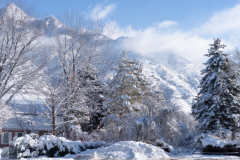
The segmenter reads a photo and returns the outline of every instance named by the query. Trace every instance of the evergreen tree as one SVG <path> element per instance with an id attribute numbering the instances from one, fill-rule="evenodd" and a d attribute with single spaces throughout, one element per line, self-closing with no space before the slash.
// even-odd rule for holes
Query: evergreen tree
<path id="1" fill-rule="evenodd" d="M 220 45 L 221 40 L 219 39 L 214 40 L 214 44 L 210 44 L 210 48 L 208 52 L 205 56 L 210 57 L 208 61 L 205 63 L 206 67 L 202 72 L 203 77 L 201 81 L 199 86 L 200 90 L 196 98 L 193 103 L 192 108 L 192 112 L 195 117 L 199 122 L 198 128 L 201 130 L 209 131 L 213 133 L 219 133 L 217 132 L 225 133 L 230 132 L 234 133 L 239 130 L 238 124 L 239 126 L 240 106 L 238 96 L 240 92 L 240 89 L 237 83 L 236 76 L 232 70 L 230 65 L 230 61 L 227 57 L 228 55 L 223 53 L 223 52 L 218 50 L 223 47 L 224 49 L 225 45 Z"/>
<path id="2" fill-rule="evenodd" d="M 134 111 L 138 111 L 139 109 L 138 107 L 134 107 L 133 104 L 142 101 L 143 93 L 143 92 L 147 90 L 150 84 L 149 84 L 144 76 L 143 77 L 142 70 L 142 65 L 138 62 L 127 57 L 127 53 L 123 52 L 123 57 L 120 58 L 118 67 L 116 69 L 117 73 L 116 74 L 110 82 L 109 85 L 110 88 L 108 94 L 109 99 L 107 102 L 108 111 L 111 113 L 118 114 L 120 115 Z"/>
<path id="3" fill-rule="evenodd" d="M 84 88 L 86 99 L 86 101 L 85 102 L 88 107 L 89 112 L 88 117 L 89 115 L 89 120 L 82 123 L 81 122 L 81 127 L 82 131 L 91 132 L 94 130 L 96 130 L 100 124 L 101 119 L 105 116 L 105 109 L 103 109 L 103 103 L 105 99 L 105 98 L 103 95 L 105 94 L 105 90 L 103 88 L 102 84 L 98 78 L 97 77 L 97 71 L 94 67 L 90 67 L 92 68 L 88 70 L 90 71 L 83 71 L 79 72 L 79 76 L 80 78 L 84 78 L 84 80 L 82 84 L 82 88 Z"/>

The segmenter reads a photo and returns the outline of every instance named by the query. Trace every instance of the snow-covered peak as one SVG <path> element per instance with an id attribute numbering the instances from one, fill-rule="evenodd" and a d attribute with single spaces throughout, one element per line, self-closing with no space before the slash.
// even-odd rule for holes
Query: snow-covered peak
<path id="1" fill-rule="evenodd" d="M 17 20 L 21 20 L 29 16 L 19 8 L 13 3 L 11 3 L 6 9 L 5 16 L 8 16 Z"/>
<path id="2" fill-rule="evenodd" d="M 52 15 L 48 16 L 47 17 L 43 19 L 44 24 L 47 26 L 53 26 L 59 28 L 63 26 L 63 24 L 56 18 Z"/>
<path id="3" fill-rule="evenodd" d="M 128 37 L 120 36 L 122 37 L 118 37 L 116 40 L 117 42 L 121 42 L 125 40 L 126 39 L 128 39 Z"/>
<path id="4" fill-rule="evenodd" d="M 36 20 L 40 22 L 47 28 L 59 28 L 63 26 L 63 24 L 56 18 L 52 15 L 45 17 L 47 18 L 41 19 L 36 19 L 26 14 L 23 10 L 18 7 L 13 3 L 12 3 L 6 8 L 4 16 L 10 18 L 12 18 L 16 20 L 23 20 L 27 22 L 32 22 L 30 21 Z"/>
<path id="5" fill-rule="evenodd" d="M 9 6 L 7 8 L 8 11 L 10 9 L 15 10 L 21 10 L 21 9 L 17 7 L 14 3 L 13 3 L 9 4 Z"/>

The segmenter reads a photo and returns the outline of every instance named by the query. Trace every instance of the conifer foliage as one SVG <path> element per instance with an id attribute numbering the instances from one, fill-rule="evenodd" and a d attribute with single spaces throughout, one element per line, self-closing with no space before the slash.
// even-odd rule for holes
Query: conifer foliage
<path id="1" fill-rule="evenodd" d="M 139 108 L 133 107 L 132 103 L 133 104 L 142 101 L 143 92 L 147 90 L 150 84 L 148 83 L 146 78 L 143 76 L 142 71 L 142 65 L 138 63 L 138 62 L 127 57 L 127 53 L 123 52 L 123 57 L 120 58 L 118 67 L 116 69 L 117 72 L 109 84 L 110 89 L 109 90 L 108 95 L 109 99 L 107 103 L 108 109 L 110 113 L 115 113 L 120 115 L 134 111 L 138 111 Z"/>
<path id="2" fill-rule="evenodd" d="M 84 88 L 86 99 L 86 101 L 85 102 L 88 108 L 89 114 L 89 120 L 81 123 L 81 127 L 82 131 L 91 132 L 96 129 L 97 129 L 100 124 L 100 121 L 103 116 L 104 118 L 105 111 L 103 108 L 103 104 L 105 97 L 102 95 L 105 94 L 105 91 L 102 85 L 97 76 L 97 70 L 93 67 L 87 71 L 83 71 L 79 72 L 79 77 L 84 79 L 82 86 L 82 88 Z M 81 119 L 83 117 L 80 115 L 77 116 Z"/>
<path id="3" fill-rule="evenodd" d="M 221 40 L 219 39 L 214 40 L 214 44 L 210 44 L 210 48 L 208 52 L 205 56 L 211 57 L 205 64 L 206 68 L 202 70 L 202 75 L 204 75 L 201 81 L 199 86 L 200 90 L 192 106 L 192 112 L 195 117 L 199 122 L 198 128 L 201 130 L 205 130 L 214 133 L 233 133 L 239 130 L 238 124 L 239 124 L 240 109 L 240 105 L 238 97 L 240 89 L 237 83 L 236 77 L 230 66 L 230 60 L 226 57 L 229 56 L 218 49 L 223 48 L 227 45 L 220 45 Z"/>

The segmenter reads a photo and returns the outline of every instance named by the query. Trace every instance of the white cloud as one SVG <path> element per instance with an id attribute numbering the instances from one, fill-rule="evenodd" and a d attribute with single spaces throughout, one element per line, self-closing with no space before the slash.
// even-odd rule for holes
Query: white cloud
<path id="1" fill-rule="evenodd" d="M 186 58 L 196 64 L 200 65 L 205 61 L 205 57 L 202 55 L 207 53 L 208 44 L 212 42 L 212 39 L 205 39 L 191 34 L 191 32 L 183 32 L 176 29 L 177 23 L 173 21 L 164 21 L 151 27 L 149 27 L 144 30 L 135 30 L 130 26 L 123 28 L 119 27 L 116 22 L 108 22 L 105 28 L 105 32 L 111 30 L 115 31 L 109 36 L 114 39 L 123 36 L 128 37 L 132 37 L 132 38 L 124 40 L 123 47 L 128 50 L 132 50 L 148 56 L 152 55 L 156 55 L 160 56 L 159 53 L 176 53 Z M 199 57 L 201 57 L 201 61 L 199 61 Z"/>
<path id="2" fill-rule="evenodd" d="M 115 9 L 116 5 L 117 4 L 110 4 L 104 7 L 102 4 L 97 4 L 92 11 L 90 15 L 91 18 L 95 20 L 96 18 L 101 19 L 103 19 Z"/>
<path id="3" fill-rule="evenodd" d="M 158 27 L 161 28 L 169 28 L 167 27 L 178 25 L 178 23 L 170 20 L 166 20 L 158 24 Z"/>
<path id="4" fill-rule="evenodd" d="M 113 39 L 117 39 L 117 38 L 122 36 L 127 37 L 134 37 L 142 34 L 143 33 L 148 34 L 146 33 L 151 33 L 155 31 L 160 31 L 162 29 L 168 29 L 174 26 L 178 25 L 176 22 L 168 20 L 167 20 L 160 23 L 155 24 L 155 25 L 144 30 L 137 30 L 133 29 L 131 25 L 126 26 L 128 27 L 122 28 L 116 23 L 118 22 L 113 21 L 106 23 L 105 27 L 104 28 L 104 33 Z"/>
<path id="5" fill-rule="evenodd" d="M 134 37 L 141 33 L 141 30 L 134 30 L 131 26 L 131 25 L 128 26 L 124 28 L 119 27 L 117 23 L 114 21 L 113 21 L 106 23 L 106 24 L 104 28 L 104 34 L 112 38 L 113 39 L 117 39 L 117 38 L 122 36 L 127 37 Z"/>
<path id="6" fill-rule="evenodd" d="M 201 25 L 197 28 L 187 31 L 183 31 L 177 28 L 178 25 L 177 22 L 167 20 L 145 29 L 135 30 L 130 25 L 124 28 L 119 27 L 116 22 L 109 22 L 106 26 L 105 31 L 110 28 L 114 31 L 111 35 L 111 38 L 115 39 L 121 36 L 132 37 L 131 39 L 126 39 L 122 45 L 127 49 L 132 50 L 147 55 L 158 55 L 161 53 L 176 53 L 184 57 L 194 63 L 200 65 L 206 61 L 207 57 L 203 55 L 208 53 L 209 45 L 213 42 L 213 38 L 218 38 L 222 39 L 222 43 L 228 46 L 223 50 L 226 52 L 230 52 L 238 46 L 240 46 L 240 21 L 237 20 L 240 15 L 240 5 L 236 5 L 236 6 L 230 9 L 226 9 L 211 16 L 207 22 Z"/>
<path id="7" fill-rule="evenodd" d="M 176 53 L 184 57 L 192 62 L 196 64 L 201 65 L 206 59 L 203 55 L 207 53 L 207 49 L 209 48 L 209 45 L 212 41 L 212 39 L 206 39 L 196 36 L 191 35 L 191 33 L 189 33 L 178 31 L 173 32 L 169 33 L 164 31 L 160 32 L 159 31 L 158 29 L 154 29 L 150 28 L 152 29 L 146 29 L 136 36 L 130 39 L 126 39 L 123 45 L 125 48 L 139 52 L 145 55 L 153 55 L 162 56 L 158 54 L 161 53 Z"/>
<path id="8" fill-rule="evenodd" d="M 215 13 L 209 20 L 196 30 L 200 31 L 199 32 L 199 34 L 204 34 L 202 35 L 209 34 L 215 36 L 224 36 L 227 34 L 237 34 L 239 37 L 240 33 L 240 20 L 239 22 L 240 14 L 240 4 L 239 4 L 234 7 L 229 9 L 226 9 L 220 12 Z"/>

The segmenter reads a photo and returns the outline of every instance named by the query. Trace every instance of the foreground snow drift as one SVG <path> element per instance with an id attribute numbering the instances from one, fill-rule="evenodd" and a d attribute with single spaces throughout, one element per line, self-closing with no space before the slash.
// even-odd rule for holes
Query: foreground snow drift
<path id="1" fill-rule="evenodd" d="M 158 147 L 140 142 L 127 141 L 123 141 L 114 144 L 108 147 L 95 149 L 85 151 L 80 154 L 76 156 L 76 159 L 93 159 L 91 158 L 98 159 L 151 159 L 166 158 L 170 158 L 165 152 L 165 151 Z"/>

